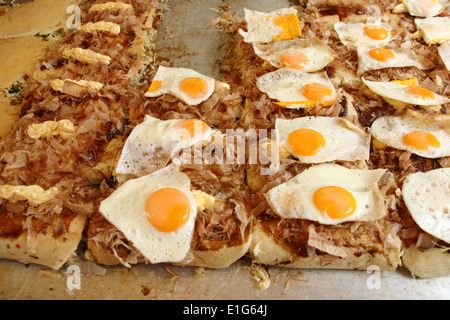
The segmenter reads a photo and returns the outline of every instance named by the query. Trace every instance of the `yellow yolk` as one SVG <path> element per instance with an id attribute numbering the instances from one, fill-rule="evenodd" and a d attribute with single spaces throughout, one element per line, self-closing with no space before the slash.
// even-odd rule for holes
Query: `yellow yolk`
<path id="1" fill-rule="evenodd" d="M 390 50 L 385 48 L 377 48 L 369 51 L 369 55 L 374 59 L 381 62 L 386 62 L 387 60 L 395 58 L 395 54 Z"/>
<path id="2" fill-rule="evenodd" d="M 300 70 L 304 68 L 308 62 L 308 57 L 303 53 L 299 51 L 293 50 L 289 50 L 280 55 L 280 63 L 284 66 L 294 69 L 298 69 Z"/>
<path id="3" fill-rule="evenodd" d="M 275 18 L 274 19 L 275 24 L 280 27 L 282 28 L 282 32 L 278 35 L 274 37 L 273 36 L 273 40 L 279 39 L 284 40 L 289 40 L 297 37 L 301 35 L 301 28 L 299 20 L 296 14 L 289 14 L 285 15 L 280 15 Z"/>
<path id="4" fill-rule="evenodd" d="M 419 86 L 411 86 L 406 89 L 406 93 L 407 93 L 421 99 L 426 100 L 432 100 L 435 98 L 435 94 L 429 90 Z"/>
<path id="5" fill-rule="evenodd" d="M 327 215 L 333 219 L 341 219 L 350 216 L 355 212 L 356 208 L 356 200 L 350 192 L 343 188 L 335 186 L 329 186 L 327 187 L 321 188 L 316 191 L 313 196 L 313 200 L 315 205 L 320 212 Z"/>
<path id="6" fill-rule="evenodd" d="M 311 84 L 306 84 L 303 88 L 303 94 L 307 99 L 312 101 L 314 102 L 323 103 L 328 101 L 332 98 L 333 92 L 331 88 L 326 85 L 318 83 L 309 83 Z"/>
<path id="7" fill-rule="evenodd" d="M 158 190 L 151 194 L 147 200 L 145 209 L 148 220 L 153 227 L 159 231 L 164 232 L 172 232 L 177 230 L 186 223 L 190 214 L 190 202 L 187 196 L 180 190 L 172 188 L 167 188 Z"/>
<path id="8" fill-rule="evenodd" d="M 149 93 L 153 92 L 161 88 L 162 82 L 163 81 L 155 80 L 151 83 L 151 84 L 148 90 Z"/>
<path id="9" fill-rule="evenodd" d="M 413 86 L 417 86 L 418 82 L 418 80 L 415 76 L 414 78 L 410 78 L 405 80 L 392 80 L 391 82 L 403 85 L 412 87 Z"/>
<path id="10" fill-rule="evenodd" d="M 428 132 L 422 131 L 415 131 L 405 135 L 403 138 L 404 143 L 407 145 L 419 150 L 425 151 L 429 151 L 432 147 L 436 148 L 440 148 L 440 143 L 438 139 L 432 134 Z"/>
<path id="11" fill-rule="evenodd" d="M 208 92 L 208 85 L 206 81 L 200 78 L 196 77 L 191 77 L 182 80 L 179 85 L 179 89 L 190 97 L 194 99 L 200 99 L 206 96 Z"/>
<path id="12" fill-rule="evenodd" d="M 200 135 L 203 136 L 210 128 L 204 121 L 195 119 L 189 119 L 179 122 L 176 126 L 177 129 L 181 130 L 180 134 L 180 138 L 183 139 L 191 139 L 195 137 Z"/>
<path id="13" fill-rule="evenodd" d="M 364 32 L 365 30 L 366 35 L 372 39 L 377 40 L 383 40 L 387 38 L 389 34 L 388 30 L 380 26 L 373 25 L 369 25 L 369 26 L 364 27 Z"/>
<path id="14" fill-rule="evenodd" d="M 326 143 L 325 138 L 318 132 L 314 130 L 308 129 L 302 129 L 295 131 L 289 135 L 288 140 L 290 146 L 293 151 L 297 154 L 303 156 L 312 156 L 318 153 L 325 147 Z"/>

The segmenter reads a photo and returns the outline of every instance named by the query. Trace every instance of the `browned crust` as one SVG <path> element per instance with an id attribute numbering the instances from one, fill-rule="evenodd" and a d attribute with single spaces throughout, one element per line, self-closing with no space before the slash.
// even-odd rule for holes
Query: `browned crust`
<path id="1" fill-rule="evenodd" d="M 18 235 L 5 236 L 3 234 L 0 238 L 0 255 L 2 258 L 15 260 L 24 263 L 36 263 L 57 270 L 65 264 L 77 248 L 83 234 L 83 231 L 86 225 L 87 216 L 81 215 L 72 215 L 71 219 L 67 222 L 66 231 L 62 234 L 55 230 L 53 226 L 47 226 L 44 231 L 42 224 L 39 228 L 33 228 L 30 234 L 25 230 Z"/>
<path id="2" fill-rule="evenodd" d="M 109 265 L 121 265 L 125 262 L 130 264 L 149 263 L 127 239 L 111 224 L 98 213 L 93 215 L 89 222 L 87 234 L 87 247 L 88 253 L 87 257 L 100 264 Z M 235 236 L 229 239 L 223 240 L 204 240 L 198 243 L 198 235 L 192 240 L 191 247 L 184 262 L 180 263 L 181 265 L 214 268 L 218 269 L 227 267 L 245 255 L 248 251 L 250 245 L 251 235 L 251 225 L 249 224 L 245 230 L 244 240 Z M 103 230 L 112 236 L 108 242 L 100 240 L 96 242 L 96 238 Z M 130 263 L 130 257 L 133 257 Z"/>
<path id="3" fill-rule="evenodd" d="M 0 202 L 0 257 L 27 263 L 36 263 L 56 269 L 60 268 L 78 248 L 89 217 L 102 194 L 97 190 L 105 188 L 106 181 L 110 183 L 114 160 L 117 153 L 117 142 L 122 134 L 126 113 L 125 108 L 132 100 L 136 105 L 142 101 L 136 97 L 141 94 L 141 87 L 134 83 L 135 78 L 143 76 L 152 60 L 143 60 L 145 40 L 153 41 L 151 36 L 142 31 L 150 31 L 156 24 L 156 9 L 151 1 L 134 1 L 137 7 L 132 14 L 117 11 L 88 14 L 83 7 L 82 22 L 99 21 L 108 18 L 121 25 L 121 34 L 116 37 L 106 37 L 98 33 L 92 34 L 75 31 L 66 33 L 65 38 L 49 49 L 41 60 L 55 69 L 51 72 L 43 71 L 44 65 L 32 75 L 37 81 L 32 83 L 30 94 L 23 104 L 16 130 L 6 137 L 1 149 L 11 156 L 0 161 L 1 183 L 16 185 L 39 185 L 46 188 L 59 184 L 62 192 L 48 204 L 35 208 L 25 202 L 13 203 L 6 200 Z M 36 141 L 29 138 L 26 133 L 27 126 L 31 123 L 70 118 L 77 126 L 101 109 L 102 104 L 105 112 L 100 118 L 96 116 L 90 130 L 78 134 L 71 145 L 81 147 L 76 151 L 62 146 L 66 142 L 57 137 Z M 107 87 L 101 92 L 88 91 L 77 95 L 72 92 L 54 93 L 47 80 L 63 77 L 101 81 Z M 64 47 L 82 47 L 111 55 L 114 60 L 110 67 L 99 65 L 90 65 L 62 58 L 61 54 Z M 30 154 L 22 167 L 8 169 L 17 153 Z"/>
<path id="4" fill-rule="evenodd" d="M 255 262 L 268 265 L 276 265 L 288 268 L 294 268 L 315 269 L 319 268 L 334 269 L 366 270 L 370 266 L 377 265 L 382 271 L 394 271 L 400 264 L 400 248 L 394 248 L 390 250 L 382 251 L 369 251 L 363 250 L 360 253 L 360 248 L 352 248 L 353 253 L 344 258 L 339 257 L 324 253 L 315 254 L 309 257 L 299 246 L 297 254 L 292 251 L 293 246 L 281 243 L 279 237 L 275 237 L 267 232 L 262 222 L 256 222 L 252 236 L 252 243 L 248 252 Z"/>

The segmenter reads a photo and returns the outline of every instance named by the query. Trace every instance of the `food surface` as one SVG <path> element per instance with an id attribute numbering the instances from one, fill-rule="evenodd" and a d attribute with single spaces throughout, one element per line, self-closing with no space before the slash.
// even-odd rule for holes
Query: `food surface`
<path id="1" fill-rule="evenodd" d="M 76 257 L 101 265 L 133 267 L 138 264 L 158 264 L 223 269 L 244 258 L 255 264 L 293 269 L 325 269 L 366 270 L 375 265 L 383 271 L 393 271 L 404 265 L 416 277 L 429 278 L 450 275 L 449 231 L 450 103 L 448 60 L 448 14 L 445 1 L 372 1 L 369 7 L 348 1 L 307 1 L 274 11 L 243 9 L 240 19 L 223 10 L 215 23 L 228 51 L 221 61 L 222 76 L 217 79 L 158 56 L 154 41 L 166 5 L 164 1 L 92 1 L 74 5 L 80 10 L 80 25 L 73 29 L 57 23 L 61 14 L 42 25 L 43 35 L 31 20 L 28 31 L 2 29 L 2 19 L 17 19 L 19 7 L 0 17 L 0 37 L 5 41 L 29 38 L 30 48 L 19 49 L 30 66 L 10 58 L 1 96 L 12 115 L 2 126 L 0 152 L 0 257 L 26 263 L 33 263 L 57 270 Z"/>

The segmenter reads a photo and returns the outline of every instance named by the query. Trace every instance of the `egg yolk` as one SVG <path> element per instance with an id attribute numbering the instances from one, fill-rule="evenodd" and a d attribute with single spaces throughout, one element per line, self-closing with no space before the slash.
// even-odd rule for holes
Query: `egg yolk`
<path id="1" fill-rule="evenodd" d="M 417 86 L 418 82 L 418 81 L 417 77 L 413 77 L 405 80 L 393 80 L 390 82 L 400 84 L 406 86 L 412 87 L 413 86 Z"/>
<path id="2" fill-rule="evenodd" d="M 312 102 L 324 103 L 331 100 L 333 96 L 333 91 L 329 86 L 319 83 L 309 83 L 311 84 L 306 84 L 303 88 L 303 95 L 309 100 L 314 101 Z"/>
<path id="3" fill-rule="evenodd" d="M 148 90 L 149 93 L 153 92 L 161 88 L 162 84 L 162 81 L 156 80 L 154 80 L 151 84 Z"/>
<path id="4" fill-rule="evenodd" d="M 420 98 L 424 100 L 432 100 L 435 98 L 435 94 L 429 90 L 419 86 L 411 86 L 406 89 L 406 93 L 412 95 L 417 98 Z"/>
<path id="5" fill-rule="evenodd" d="M 303 156 L 312 156 L 318 153 L 325 147 L 326 143 L 325 138 L 318 132 L 314 130 L 310 129 L 300 129 L 290 134 L 288 138 L 288 142 L 292 150 L 297 154 Z"/>
<path id="6" fill-rule="evenodd" d="M 285 40 L 289 40 L 297 37 L 301 35 L 301 29 L 300 22 L 296 14 L 289 14 L 285 15 L 280 15 L 274 18 L 274 23 L 278 26 L 282 28 L 282 32 L 278 35 L 272 38 L 274 40 L 278 39 Z"/>
<path id="7" fill-rule="evenodd" d="M 179 85 L 179 89 L 191 98 L 196 99 L 201 99 L 205 97 L 207 95 L 208 91 L 208 84 L 204 79 L 197 77 L 191 77 L 182 80 Z"/>
<path id="8" fill-rule="evenodd" d="M 159 231 L 168 233 L 178 230 L 181 226 L 185 224 L 189 217 L 190 213 L 190 202 L 187 196 L 180 190 L 172 188 L 166 188 L 155 191 L 148 197 L 145 208 L 147 219 L 153 227 Z"/>
<path id="9" fill-rule="evenodd" d="M 387 60 L 395 58 L 395 54 L 390 50 L 385 48 L 377 48 L 369 51 L 369 55 L 374 59 L 381 62 L 386 62 Z"/>
<path id="10" fill-rule="evenodd" d="M 289 50 L 280 55 L 280 63 L 284 66 L 294 69 L 298 69 L 300 70 L 304 68 L 308 62 L 308 57 L 303 53 L 299 51 L 293 50 Z"/>
<path id="11" fill-rule="evenodd" d="M 329 186 L 327 187 L 321 188 L 316 191 L 313 196 L 313 200 L 315 205 L 320 212 L 327 215 L 333 219 L 341 219 L 350 216 L 355 212 L 356 208 L 356 200 L 350 192 L 343 188 L 335 186 Z"/>
<path id="12" fill-rule="evenodd" d="M 181 139 L 188 140 L 199 136 L 203 137 L 210 128 L 204 121 L 196 119 L 186 119 L 188 120 L 183 120 L 177 123 L 176 127 L 180 132 L 179 131 L 180 137 Z"/>
<path id="13" fill-rule="evenodd" d="M 387 38 L 388 38 L 389 34 L 388 30 L 380 26 L 374 25 L 369 25 L 365 27 L 364 26 L 364 31 L 369 38 L 376 40 L 383 40 Z"/>
<path id="14" fill-rule="evenodd" d="M 428 132 L 424 131 L 415 131 L 405 135 L 403 138 L 404 143 L 407 145 L 419 150 L 425 151 L 429 151 L 432 147 L 436 148 L 440 148 L 440 143 L 438 139 L 432 134 Z"/>

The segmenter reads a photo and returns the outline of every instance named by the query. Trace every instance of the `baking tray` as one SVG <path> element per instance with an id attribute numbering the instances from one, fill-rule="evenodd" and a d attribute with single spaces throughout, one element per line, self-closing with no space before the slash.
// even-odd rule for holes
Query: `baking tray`
<path id="1" fill-rule="evenodd" d="M 267 271 L 270 276 L 268 286 L 263 290 L 253 277 L 251 261 L 244 258 L 228 268 L 219 270 L 176 266 L 152 265 L 136 265 L 131 268 L 100 266 L 76 259 L 70 261 L 58 271 L 31 264 L 26 265 L 7 260 L 0 260 L 0 300 L 27 299 L 64 299 L 89 300 L 93 299 L 152 300 L 313 300 L 321 299 L 338 300 L 390 300 L 395 299 L 428 300 L 446 300 L 450 298 L 450 276 L 430 279 L 414 279 L 406 269 L 401 268 L 393 272 L 338 270 L 294 270 L 276 267 L 268 267 Z M 170 58 L 176 67 L 192 68 L 206 75 L 220 79 L 220 63 L 225 54 L 226 47 L 221 46 L 223 39 L 214 27 L 204 27 L 212 20 L 218 17 L 217 11 L 223 0 L 169 0 L 169 7 L 161 24 L 157 39 L 157 51 L 160 56 Z M 293 5 L 297 1 L 245 0 L 230 0 L 231 7 L 230 12 L 235 16 L 242 17 L 244 7 L 255 10 L 270 11 Z"/>

